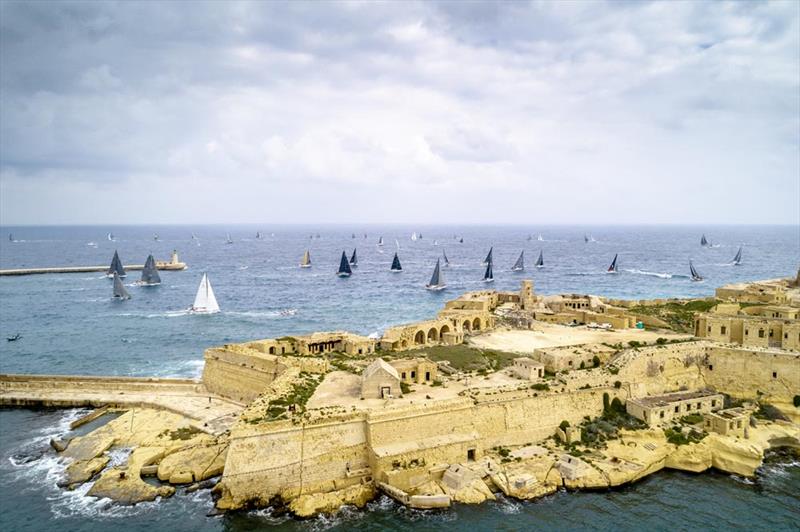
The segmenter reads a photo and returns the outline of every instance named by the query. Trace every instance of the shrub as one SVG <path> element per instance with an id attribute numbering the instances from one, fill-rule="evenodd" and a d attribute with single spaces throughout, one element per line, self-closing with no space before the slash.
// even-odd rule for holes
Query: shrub
<path id="1" fill-rule="evenodd" d="M 550 388 L 548 384 L 544 383 L 536 383 L 531 386 L 531 389 L 541 391 L 549 391 Z"/>
<path id="2" fill-rule="evenodd" d="M 603 410 L 604 412 L 608 412 L 610 408 L 610 398 L 608 393 L 604 393 L 603 396 Z"/>
<path id="3" fill-rule="evenodd" d="M 621 388 L 622 383 L 620 383 L 622 382 L 618 380 L 614 382 L 614 387 L 618 389 Z"/>
<path id="4" fill-rule="evenodd" d="M 793 398 L 793 405 L 796 407 L 800 408 L 800 395 L 795 395 Z"/>
<path id="5" fill-rule="evenodd" d="M 760 403 L 759 408 L 753 415 L 758 419 L 763 419 L 772 421 L 779 420 L 788 420 L 788 418 L 777 408 L 767 403 Z"/>
<path id="6" fill-rule="evenodd" d="M 693 413 L 682 417 L 680 420 L 682 423 L 694 425 L 702 422 L 704 418 L 701 414 L 697 413 Z"/>
<path id="7" fill-rule="evenodd" d="M 598 356 L 596 355 L 595 355 L 592 360 L 593 364 L 593 368 L 594 366 L 595 368 L 600 366 L 600 360 Z"/>
<path id="8" fill-rule="evenodd" d="M 432 382 L 431 386 L 434 387 L 442 386 L 443 385 L 442 381 L 437 379 Z"/>
<path id="9" fill-rule="evenodd" d="M 619 372 L 619 368 L 618 368 L 614 366 L 611 366 L 607 368 L 612 375 L 617 375 Z"/>
<path id="10" fill-rule="evenodd" d="M 411 386 L 406 383 L 407 382 L 401 381 L 400 384 L 401 392 L 404 394 L 410 393 L 412 390 Z"/>
<path id="11" fill-rule="evenodd" d="M 644 344 L 640 342 L 635 340 L 632 340 L 628 342 L 628 345 L 632 348 L 637 348 L 643 346 Z"/>
<path id="12" fill-rule="evenodd" d="M 656 344 L 659 345 L 663 345 L 669 342 L 668 341 L 666 338 L 660 337 L 656 339 Z"/>
<path id="13" fill-rule="evenodd" d="M 560 423 L 559 427 L 561 430 L 566 431 L 566 429 L 570 427 L 570 425 L 569 421 L 565 420 L 564 420 Z"/>

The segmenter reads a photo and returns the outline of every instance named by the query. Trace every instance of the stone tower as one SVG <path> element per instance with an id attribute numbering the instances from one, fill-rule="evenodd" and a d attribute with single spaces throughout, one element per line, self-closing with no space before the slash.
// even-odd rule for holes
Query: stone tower
<path id="1" fill-rule="evenodd" d="M 533 310 L 535 302 L 534 289 L 534 282 L 531 280 L 523 280 L 521 284 L 520 295 L 520 306 L 522 310 Z"/>

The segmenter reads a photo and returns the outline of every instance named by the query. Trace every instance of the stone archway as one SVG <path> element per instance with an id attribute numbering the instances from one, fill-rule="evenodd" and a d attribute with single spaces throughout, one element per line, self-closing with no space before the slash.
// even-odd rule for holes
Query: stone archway
<path id="1" fill-rule="evenodd" d="M 401 339 L 401 343 L 400 345 L 402 349 L 404 349 L 408 347 L 408 343 L 407 340 L 403 339 L 402 341 Z"/>
<path id="2" fill-rule="evenodd" d="M 481 323 L 480 318 L 476 317 L 473 321 L 472 328 L 473 330 L 477 331 L 481 329 Z"/>
<path id="3" fill-rule="evenodd" d="M 443 340 L 444 335 L 450 332 L 450 328 L 449 325 L 444 324 L 439 331 L 439 338 Z"/>
<path id="4" fill-rule="evenodd" d="M 471 330 L 471 324 L 470 320 L 466 320 L 463 324 L 463 330 L 466 332 L 470 332 Z"/>
<path id="5" fill-rule="evenodd" d="M 425 343 L 425 335 L 424 331 L 420 330 L 415 334 L 415 338 L 414 340 L 416 345 L 421 345 Z"/>
<path id="6" fill-rule="evenodd" d="M 429 343 L 433 343 L 437 342 L 439 337 L 437 328 L 432 328 L 428 331 L 427 338 L 427 339 Z"/>

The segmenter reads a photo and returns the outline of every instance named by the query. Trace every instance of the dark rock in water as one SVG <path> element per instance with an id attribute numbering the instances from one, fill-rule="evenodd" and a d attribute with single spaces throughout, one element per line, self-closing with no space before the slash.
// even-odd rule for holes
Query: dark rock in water
<path id="1" fill-rule="evenodd" d="M 69 444 L 69 440 L 63 440 L 59 438 L 51 438 L 50 443 L 51 447 L 60 453 L 65 451 Z"/>
<path id="2" fill-rule="evenodd" d="M 30 463 L 38 460 L 43 457 L 46 451 L 42 449 L 39 449 L 28 452 L 20 453 L 16 453 L 11 456 L 11 460 L 14 464 L 19 465 Z"/>
<path id="3" fill-rule="evenodd" d="M 199 482 L 192 484 L 186 488 L 186 493 L 191 493 L 201 489 L 210 489 L 214 487 L 219 482 L 220 476 L 215 478 L 209 479 Z"/>

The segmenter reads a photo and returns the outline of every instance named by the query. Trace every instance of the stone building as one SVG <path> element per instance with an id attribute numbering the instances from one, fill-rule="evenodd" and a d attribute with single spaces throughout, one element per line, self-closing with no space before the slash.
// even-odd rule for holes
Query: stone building
<path id="1" fill-rule="evenodd" d="M 707 313 L 700 313 L 695 316 L 695 336 L 721 342 L 755 347 L 800 350 L 800 309 L 788 306 L 776 305 L 753 306 L 744 308 L 730 304 L 721 304 Z"/>
<path id="2" fill-rule="evenodd" d="M 545 366 L 541 363 L 527 357 L 514 358 L 511 368 L 514 374 L 523 379 L 530 380 L 537 380 L 544 377 Z"/>
<path id="3" fill-rule="evenodd" d="M 404 359 L 392 360 L 389 364 L 396 370 L 400 377 L 400 380 L 408 384 L 430 384 L 438 378 L 438 367 L 436 363 L 426 358 L 414 358 L 412 359 Z"/>
<path id="4" fill-rule="evenodd" d="M 382 359 L 378 358 L 363 370 L 361 381 L 361 397 L 365 399 L 398 397 L 401 395 L 400 380 L 397 370 Z"/>
<path id="5" fill-rule="evenodd" d="M 704 414 L 704 427 L 707 432 L 715 432 L 722 435 L 731 435 L 746 439 L 749 424 L 750 414 L 747 410 L 737 407 Z"/>
<path id="6" fill-rule="evenodd" d="M 651 396 L 628 400 L 626 404 L 626 412 L 652 426 L 671 421 L 690 414 L 698 413 L 703 414 L 722 409 L 724 402 L 724 395 L 710 391 L 697 391 L 693 392 L 678 392 L 655 396 Z"/>
<path id="7" fill-rule="evenodd" d="M 594 357 L 597 356 L 601 364 L 604 363 L 616 352 L 614 348 L 599 344 L 583 344 L 585 345 L 563 346 L 535 349 L 532 358 L 544 365 L 546 371 L 553 373 L 561 371 L 579 369 L 590 368 L 594 366 Z"/>
<path id="8" fill-rule="evenodd" d="M 342 331 L 320 332 L 302 336 L 289 336 L 272 339 L 266 339 L 247 343 L 246 346 L 270 355 L 284 355 L 317 356 L 335 352 L 353 356 L 361 356 L 374 354 L 377 342 L 375 339 Z"/>

